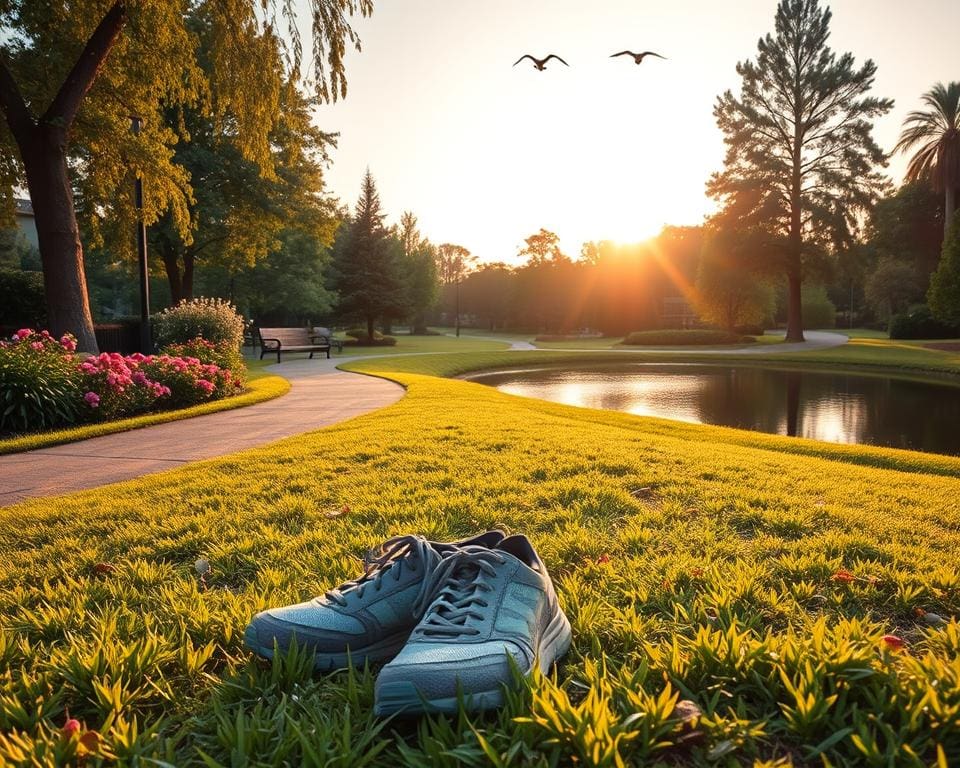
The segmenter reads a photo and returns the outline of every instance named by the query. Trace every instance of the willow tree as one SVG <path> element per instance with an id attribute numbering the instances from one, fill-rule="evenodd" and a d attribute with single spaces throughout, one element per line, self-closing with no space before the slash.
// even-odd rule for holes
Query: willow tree
<path id="1" fill-rule="evenodd" d="M 188 174 L 174 162 L 173 147 L 182 137 L 168 127 L 164 114 L 184 105 L 207 110 L 215 119 L 231 123 L 240 150 L 270 175 L 270 134 L 277 117 L 282 74 L 263 64 L 280 44 L 288 75 L 299 76 L 303 62 L 297 10 L 304 7 L 293 0 L 79 0 L 31 0 L 27 2 L 0 2 L 0 103 L 5 125 L 0 134 L 0 183 L 9 206 L 14 187 L 26 186 L 33 201 L 51 331 L 76 333 L 83 349 L 96 350 L 83 266 L 83 254 L 74 200 L 76 188 L 88 213 L 112 211 L 116 221 L 134 221 L 137 216 L 129 190 L 131 173 L 143 176 L 148 192 L 142 217 L 150 224 L 168 210 L 185 235 L 189 234 L 192 191 Z M 348 42 L 359 49 L 359 41 L 349 22 L 351 16 L 372 12 L 372 0 L 310 0 L 312 82 L 319 100 L 330 101 L 346 94 L 344 56 Z M 201 48 L 198 33 L 187 24 L 192 12 L 202 17 L 210 46 Z M 129 130 L 131 115 L 142 117 L 146 128 L 136 136 Z M 201 55 L 210 61 L 205 69 L 197 64 Z"/>
<path id="2" fill-rule="evenodd" d="M 893 101 L 869 96 L 877 68 L 870 59 L 858 68 L 851 53 L 835 54 L 828 45 L 831 12 L 816 0 L 780 0 L 775 19 L 775 33 L 759 40 L 757 58 L 736 65 L 742 81 L 739 97 L 728 91 L 719 97 L 714 112 L 727 146 L 723 170 L 713 175 L 707 187 L 710 194 L 724 203 L 724 214 L 747 229 L 761 228 L 769 236 L 768 251 L 788 281 L 787 341 L 802 341 L 801 292 L 806 259 L 831 248 L 839 250 L 851 245 L 863 211 L 870 207 L 887 184 L 876 168 L 885 164 L 885 156 L 872 137 L 872 121 L 892 109 Z"/>

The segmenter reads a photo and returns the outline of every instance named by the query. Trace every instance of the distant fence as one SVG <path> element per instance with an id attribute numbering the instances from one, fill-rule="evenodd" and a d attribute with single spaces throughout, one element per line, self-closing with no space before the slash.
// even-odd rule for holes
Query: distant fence
<path id="1" fill-rule="evenodd" d="M 139 322 L 134 321 L 119 323 L 107 323 L 95 325 L 95 335 L 100 351 L 117 352 L 127 355 L 139 351 L 140 342 L 139 335 Z M 13 326 L 0 326 L 0 338 L 9 338 L 20 328 Z"/>

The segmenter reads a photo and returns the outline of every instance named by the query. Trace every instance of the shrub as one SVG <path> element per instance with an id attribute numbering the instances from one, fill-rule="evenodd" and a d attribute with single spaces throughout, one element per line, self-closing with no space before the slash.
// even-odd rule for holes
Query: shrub
<path id="1" fill-rule="evenodd" d="M 834 328 L 836 323 L 836 308 L 827 296 L 826 291 L 822 286 L 808 286 L 803 289 L 801 307 L 803 327 L 807 329 L 826 328 Z"/>
<path id="2" fill-rule="evenodd" d="M 182 344 L 190 342 L 199 337 L 216 344 L 240 350 L 243 340 L 245 321 L 232 304 L 225 300 L 213 298 L 200 298 L 188 301 L 182 301 L 174 307 L 168 308 L 154 317 L 154 334 L 157 345 L 161 348 L 171 344 Z"/>
<path id="3" fill-rule="evenodd" d="M 246 367 L 242 354 L 239 349 L 222 343 L 216 344 L 201 337 L 197 337 L 187 342 L 170 344 L 162 349 L 161 353 L 174 357 L 191 358 L 197 358 L 202 364 L 214 365 L 231 373 L 234 378 L 243 381 L 246 376 Z"/>
<path id="4" fill-rule="evenodd" d="M 937 269 L 931 277 L 927 299 L 934 316 L 944 323 L 960 325 L 960 215 L 956 215 L 943 244 L 941 257 Z"/>
<path id="5" fill-rule="evenodd" d="M 53 338 L 47 331 L 35 332 L 29 329 L 21 329 L 8 341 L 0 341 L 0 432 L 23 432 L 56 427 L 75 422 L 80 408 L 79 384 L 75 356 L 76 340 L 68 334 L 58 340 Z"/>
<path id="6" fill-rule="evenodd" d="M 752 338 L 719 330 L 703 329 L 693 329 L 691 330 L 670 330 L 638 331 L 630 333 L 622 343 L 626 345 L 665 346 L 742 344 L 753 342 Z"/>
<path id="7" fill-rule="evenodd" d="M 147 358 L 141 355 L 125 357 L 117 353 L 105 353 L 88 357 L 79 367 L 84 408 L 82 414 L 87 421 L 104 421 L 136 415 L 154 409 L 160 401 L 171 396 L 170 388 L 159 382 L 151 380 L 140 368 L 141 362 Z"/>
<path id="8" fill-rule="evenodd" d="M 890 339 L 936 339 L 955 338 L 960 336 L 960 330 L 955 326 L 942 322 L 935 317 L 929 306 L 925 305 L 918 305 L 911 307 L 907 312 L 892 316 L 890 323 Z"/>
<path id="9" fill-rule="evenodd" d="M 45 297 L 42 273 L 2 269 L 0 273 L 0 325 L 37 327 L 45 323 Z"/>
<path id="10" fill-rule="evenodd" d="M 170 390 L 167 407 L 174 408 L 188 407 L 203 402 L 220 399 L 239 393 L 243 386 L 242 381 L 229 370 L 222 369 L 213 364 L 205 364 L 195 357 L 178 357 L 163 354 L 154 356 L 133 355 L 132 358 L 140 358 L 140 370 L 151 380 L 162 384 Z"/>
<path id="11" fill-rule="evenodd" d="M 386 336 L 375 330 L 372 339 L 368 337 L 366 329 L 359 328 L 355 328 L 346 331 L 346 335 L 351 338 L 345 342 L 345 346 L 394 346 L 396 343 L 396 338 L 391 336 Z"/>
<path id="12" fill-rule="evenodd" d="M 734 329 L 735 333 L 747 336 L 763 336 L 765 331 L 763 325 L 739 325 Z"/>

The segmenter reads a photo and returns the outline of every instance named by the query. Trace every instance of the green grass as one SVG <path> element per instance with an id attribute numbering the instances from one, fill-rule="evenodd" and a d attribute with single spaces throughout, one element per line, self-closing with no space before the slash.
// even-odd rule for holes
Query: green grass
<path id="1" fill-rule="evenodd" d="M 279 376 L 267 375 L 260 361 L 247 361 L 250 366 L 247 385 L 243 393 L 233 397 L 201 404 L 188 408 L 147 414 L 135 417 L 16 437 L 0 440 L 0 455 L 15 453 L 58 445 L 110 434 L 247 406 L 266 401 L 282 395 L 289 391 L 291 383 Z"/>
<path id="2" fill-rule="evenodd" d="M 462 336 L 458 339 L 454 337 L 440 336 L 415 336 L 397 335 L 397 345 L 390 347 L 345 347 L 342 353 L 333 352 L 332 357 L 338 359 L 342 358 L 378 355 L 433 353 L 469 351 L 503 350 L 509 347 L 509 341 L 500 342 Z"/>
<path id="3" fill-rule="evenodd" d="M 392 766 L 693 764 L 930 765 L 960 752 L 960 503 L 960 460 L 886 449 L 841 446 L 567 407 L 503 394 L 482 385 L 431 376 L 510 362 L 583 359 L 580 353 L 441 354 L 353 362 L 351 366 L 403 382 L 408 394 L 388 409 L 266 447 L 93 491 L 21 504 L 0 513 L 0 764 L 67 762 L 78 748 L 59 734 L 67 712 L 103 735 L 96 755 L 126 764 Z M 552 679 L 532 679 L 499 714 L 382 722 L 372 717 L 373 670 L 316 677 L 296 654 L 264 665 L 242 650 L 241 631 L 253 613 L 267 606 L 299 601 L 358 574 L 361 554 L 387 536 L 414 531 L 445 540 L 494 526 L 529 534 L 551 570 L 574 630 L 574 646 Z M 685 725 L 677 701 L 695 701 L 703 715 Z M 202 583 L 192 565 L 197 558 L 208 559 L 213 570 Z M 906 641 L 900 652 L 883 641 L 887 633 Z M 101 561 L 117 570 L 97 575 Z"/>

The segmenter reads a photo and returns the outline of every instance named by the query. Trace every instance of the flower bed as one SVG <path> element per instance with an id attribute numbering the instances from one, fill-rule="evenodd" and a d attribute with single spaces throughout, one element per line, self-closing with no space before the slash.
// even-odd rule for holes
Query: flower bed
<path id="1" fill-rule="evenodd" d="M 0 433 L 23 433 L 66 426 L 77 423 L 113 420 L 155 411 L 183 408 L 237 394 L 243 389 L 244 371 L 241 356 L 198 338 L 157 355 L 105 353 L 81 359 L 76 353 L 76 341 L 68 334 L 57 340 L 47 332 L 22 329 L 9 340 L 0 343 Z M 169 354 L 200 350 L 206 359 L 189 354 Z M 230 360 L 232 367 L 223 367 L 211 360 Z"/>

